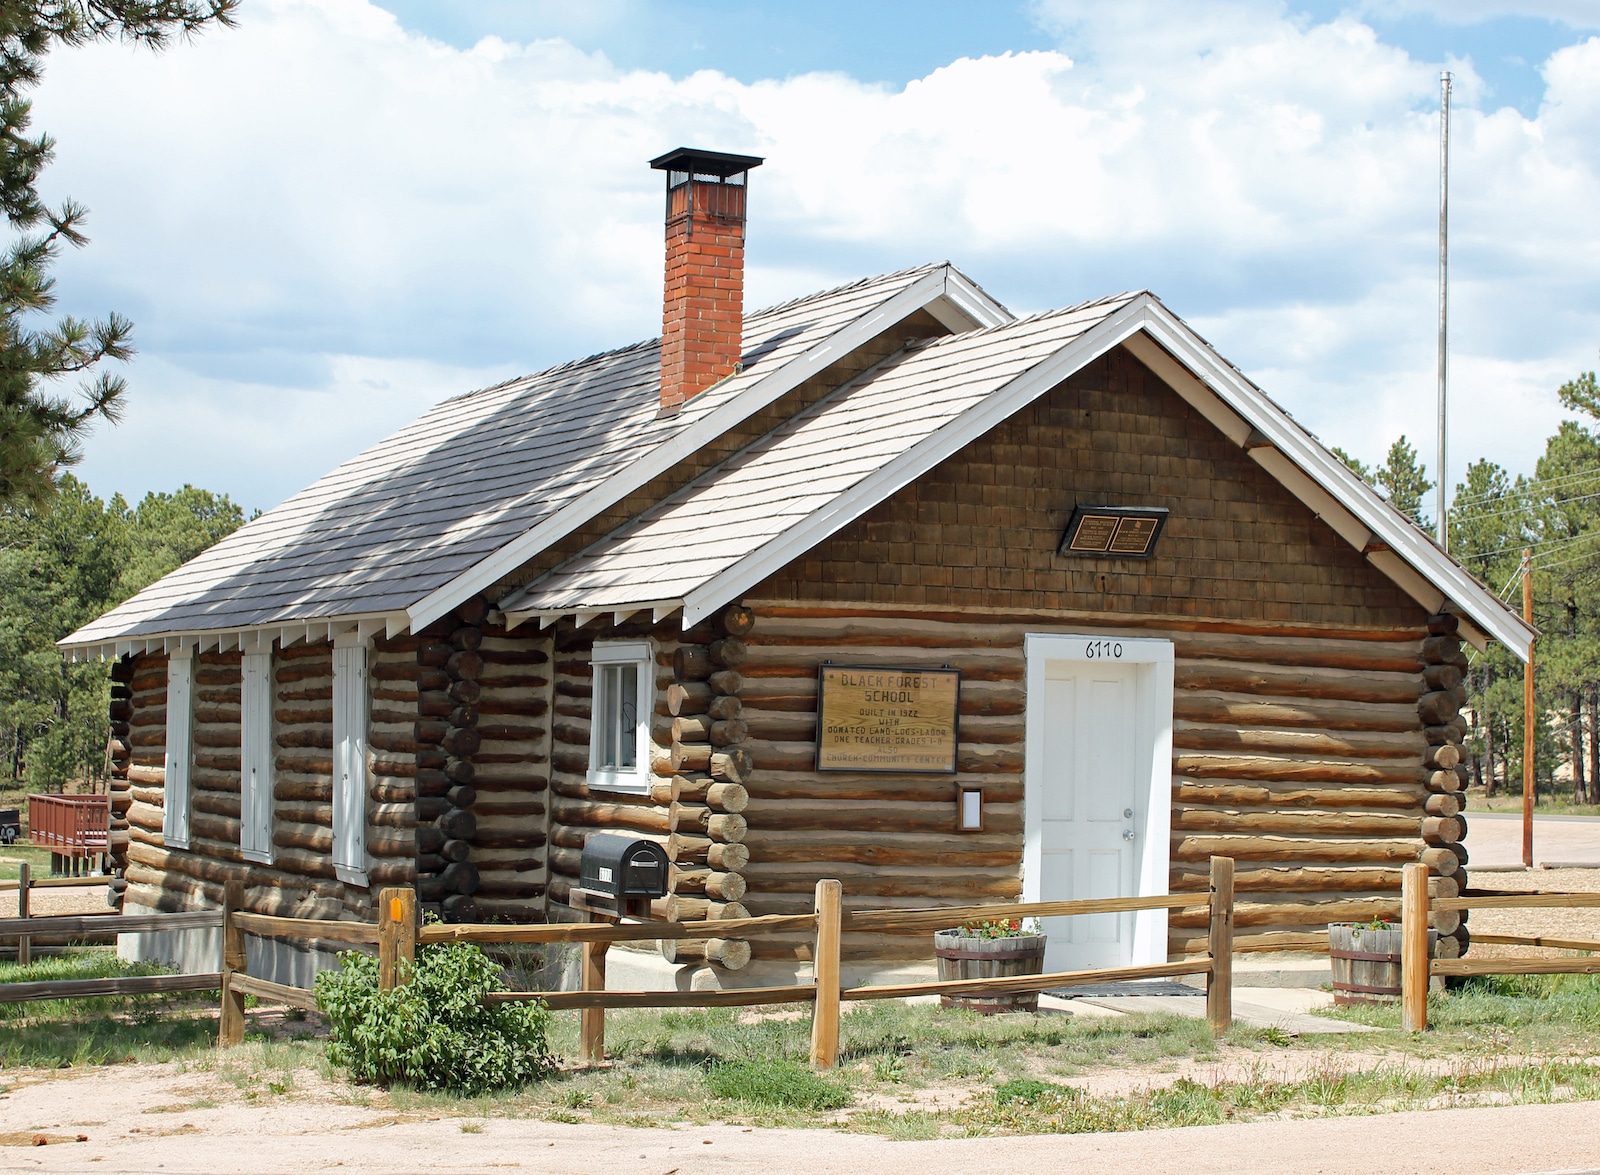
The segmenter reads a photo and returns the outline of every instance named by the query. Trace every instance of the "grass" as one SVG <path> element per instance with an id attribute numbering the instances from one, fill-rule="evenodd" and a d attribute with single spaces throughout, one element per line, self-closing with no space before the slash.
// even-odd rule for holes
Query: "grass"
<path id="1" fill-rule="evenodd" d="M 1523 804 L 1520 785 L 1511 792 L 1502 790 L 1492 797 L 1485 797 L 1482 788 L 1468 789 L 1468 817 L 1472 811 L 1485 812 L 1510 812 L 1521 813 Z M 1600 805 L 1575 804 L 1568 794 L 1539 793 L 1536 798 L 1535 815 L 1571 815 L 1600 817 Z"/>
<path id="2" fill-rule="evenodd" d="M 215 1044 L 216 1021 L 198 1013 L 216 1006 L 215 998 L 201 992 L 171 994 L 0 1004 L 0 1068 L 81 1066 L 122 1062 L 169 1060 Z M 12 962 L 0 962 L 0 983 L 30 982 L 163 973 L 164 969 L 148 964 L 126 964 L 105 947 L 40 958 L 23 968 Z"/>
<path id="3" fill-rule="evenodd" d="M 1202 1021 L 1158 1015 L 1094 1019 L 1054 1015 L 993 1017 L 887 1001 L 860 1006 L 842 1018 L 840 1068 L 822 1076 L 809 1070 L 809 1009 L 799 1005 L 751 1016 L 736 1009 L 613 1012 L 606 1018 L 610 1065 L 564 1071 L 552 1080 L 507 1093 L 477 1097 L 344 1086 L 340 1096 L 353 1103 L 451 1117 L 469 1135 L 493 1118 L 526 1117 L 650 1128 L 723 1122 L 747 1126 L 831 1127 L 901 1138 L 1137 1130 L 1292 1116 L 1362 1115 L 1451 1106 L 1600 1099 L 1600 1068 L 1579 1059 L 1600 1055 L 1600 976 L 1542 976 L 1468 979 L 1431 1000 L 1432 1032 L 1410 1036 L 1399 1031 L 1397 1008 L 1348 1008 L 1331 1014 L 1384 1029 L 1380 1033 L 1306 1040 L 1242 1026 L 1215 1040 Z M 267 1039 L 255 1023 L 244 1048 L 216 1051 L 214 1000 L 180 996 L 0 1006 L 0 1085 L 10 1068 L 165 1061 L 214 1077 L 215 1091 L 151 1113 L 175 1112 L 217 1099 L 261 1104 L 308 1095 L 307 1072 L 337 1079 L 319 1039 Z M 134 971 L 102 952 L 40 961 L 27 969 L 27 978 L 83 977 Z M 577 1016 L 556 1015 L 551 1043 L 563 1056 L 577 1055 Z M 1137 1067 L 1141 1076 L 1130 1085 L 1104 1079 Z M 0 983 L 23 977 L 17 968 L 0 964 Z M 304 1033 L 317 1027 L 314 1018 L 280 1027 Z"/>
<path id="4" fill-rule="evenodd" d="M 22 840 L 10 845 L 0 845 L 0 880 L 17 880 L 20 874 L 19 865 L 24 862 L 29 863 L 31 876 L 36 879 L 50 876 L 51 854 L 47 848 L 34 847 L 28 840 Z M 6 916 L 15 916 L 15 891 L 5 891 L 4 897 L 10 904 L 6 910 Z"/>

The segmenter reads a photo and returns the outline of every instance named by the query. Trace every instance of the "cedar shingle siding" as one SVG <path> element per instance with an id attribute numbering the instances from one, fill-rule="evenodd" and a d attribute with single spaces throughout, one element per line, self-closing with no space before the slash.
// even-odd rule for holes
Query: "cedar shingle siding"
<path id="1" fill-rule="evenodd" d="M 1423 622 L 1423 610 L 1129 354 L 1119 348 L 1076 375 L 753 590 L 751 598 L 1082 610 L 1342 625 L 1416 628 Z M 1074 503 L 1166 506 L 1173 512 L 1150 560 L 1062 557 L 1057 548 Z"/>

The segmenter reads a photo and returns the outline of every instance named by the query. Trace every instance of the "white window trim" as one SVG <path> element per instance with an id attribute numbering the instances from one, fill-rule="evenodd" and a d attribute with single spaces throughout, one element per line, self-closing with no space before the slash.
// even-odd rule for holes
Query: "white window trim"
<path id="1" fill-rule="evenodd" d="M 624 772 L 598 766 L 600 743 L 597 734 L 599 695 L 599 672 L 594 676 L 595 688 L 591 700 L 590 760 L 586 783 L 593 788 L 638 794 L 648 794 L 651 782 L 651 747 L 650 730 L 654 704 L 655 650 L 653 640 L 630 640 L 626 641 L 596 641 L 591 652 L 591 664 L 596 670 L 605 665 L 635 664 L 639 667 L 638 684 L 635 769 Z"/>
<path id="2" fill-rule="evenodd" d="M 166 703 L 166 735 L 163 795 L 163 843 L 169 849 L 190 849 L 190 841 L 194 646 L 185 645 L 170 651 Z"/>
<path id="3" fill-rule="evenodd" d="M 270 647 L 263 652 L 244 652 L 241 659 L 242 696 L 241 701 L 241 806 L 240 837 L 241 854 L 251 862 L 270 865 L 274 859 L 273 832 L 273 726 L 272 715 L 275 699 L 273 656 Z M 247 667 L 253 658 L 264 668 L 264 706 L 259 710 L 253 709 Z"/>
<path id="4" fill-rule="evenodd" d="M 338 880 L 368 888 L 366 841 L 367 756 L 370 715 L 370 640 L 361 639 L 355 632 L 336 636 L 332 657 L 334 750 L 333 761 L 333 864 Z M 359 814 L 359 819 L 351 823 L 352 809 Z M 351 681 L 350 661 L 356 661 Z M 351 795 L 351 777 L 357 778 Z M 359 658 L 351 658 L 351 653 L 360 653 Z"/>

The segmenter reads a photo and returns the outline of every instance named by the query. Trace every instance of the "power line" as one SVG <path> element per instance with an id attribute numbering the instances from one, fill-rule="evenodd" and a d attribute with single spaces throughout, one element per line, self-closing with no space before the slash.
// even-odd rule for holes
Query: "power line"
<path id="1" fill-rule="evenodd" d="M 1458 508 L 1461 504 L 1506 497 L 1532 490 L 1548 489 L 1572 481 L 1590 478 L 1600 478 L 1600 468 L 1583 470 L 1548 478 L 1523 478 L 1519 482 L 1509 485 L 1503 490 L 1492 490 L 1479 494 L 1459 494 L 1452 501 Z"/>

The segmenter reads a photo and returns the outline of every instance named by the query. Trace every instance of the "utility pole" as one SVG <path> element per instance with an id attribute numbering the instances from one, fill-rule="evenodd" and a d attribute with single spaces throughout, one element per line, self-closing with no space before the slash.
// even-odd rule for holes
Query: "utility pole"
<path id="1" fill-rule="evenodd" d="M 1535 791 L 1534 759 L 1535 755 L 1535 704 L 1534 641 L 1530 639 L 1525 670 L 1525 694 L 1523 810 L 1522 854 L 1524 866 L 1531 869 L 1533 865 L 1533 815 Z M 1531 571 L 1531 550 L 1524 548 L 1522 561 L 1523 617 L 1531 629 L 1533 622 Z"/>
<path id="2" fill-rule="evenodd" d="M 1440 190 L 1439 213 L 1439 257 L 1437 371 L 1438 418 L 1437 423 L 1437 532 L 1439 545 L 1448 552 L 1448 524 L 1446 511 L 1447 489 L 1447 390 L 1448 368 L 1447 334 L 1448 318 L 1448 184 L 1449 162 L 1449 115 L 1453 76 L 1446 70 L 1440 77 Z"/>

